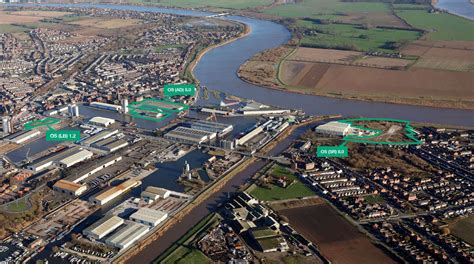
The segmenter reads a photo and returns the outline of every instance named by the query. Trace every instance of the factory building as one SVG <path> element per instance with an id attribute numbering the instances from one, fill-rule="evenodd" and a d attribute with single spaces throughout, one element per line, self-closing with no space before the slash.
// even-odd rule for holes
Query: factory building
<path id="1" fill-rule="evenodd" d="M 200 144 L 207 141 L 214 139 L 216 137 L 216 133 L 214 132 L 210 132 L 191 128 L 183 127 L 178 127 L 173 130 L 165 134 L 164 137 L 166 139 L 180 142 L 194 144 Z"/>
<path id="2" fill-rule="evenodd" d="M 76 104 L 72 104 L 68 106 L 68 111 L 70 115 L 70 116 L 75 117 L 79 117 L 79 108 Z"/>
<path id="3" fill-rule="evenodd" d="M 115 120 L 113 119 L 102 117 L 94 117 L 89 120 L 90 125 L 91 124 L 97 126 L 103 127 L 107 127 L 115 123 Z"/>
<path id="4" fill-rule="evenodd" d="M 91 105 L 89 106 L 97 108 L 102 109 L 113 111 L 114 111 L 118 112 L 122 110 L 122 107 L 117 105 L 110 104 L 99 102 L 93 102 L 89 104 Z"/>
<path id="5" fill-rule="evenodd" d="M 145 208 L 141 208 L 130 216 L 130 220 L 142 224 L 152 227 L 154 227 L 158 225 L 165 220 L 168 216 L 166 212 L 144 207 Z"/>
<path id="6" fill-rule="evenodd" d="M 243 145 L 254 137 L 263 132 L 264 130 L 262 126 L 258 126 L 251 131 L 247 133 L 247 134 L 236 140 L 236 145 Z"/>
<path id="7" fill-rule="evenodd" d="M 128 99 L 124 98 L 123 100 L 122 98 L 122 107 L 123 113 L 127 113 L 129 112 L 128 105 Z"/>
<path id="8" fill-rule="evenodd" d="M 136 241 L 145 235 L 149 230 L 148 226 L 133 222 L 127 222 L 125 226 L 117 231 L 105 241 L 107 245 L 121 249 L 127 248 L 131 245 Z"/>
<path id="9" fill-rule="evenodd" d="M 117 216 L 113 215 L 108 215 L 110 216 L 105 216 L 90 226 L 85 229 L 84 229 L 82 233 L 86 236 L 91 239 L 97 240 L 101 239 L 107 235 L 111 233 L 119 227 L 124 223 L 123 219 Z"/>
<path id="10" fill-rule="evenodd" d="M 126 140 L 122 139 L 108 138 L 103 140 L 102 140 L 92 144 L 93 147 L 104 150 L 110 153 L 118 150 L 129 145 L 129 144 Z"/>
<path id="11" fill-rule="evenodd" d="M 78 183 L 86 179 L 92 175 L 102 170 L 103 169 L 108 167 L 122 160 L 122 156 L 113 156 L 100 161 L 99 162 L 98 164 L 93 164 L 93 165 L 83 169 L 79 172 L 74 175 L 72 180 L 71 178 L 73 177 L 68 177 L 69 180 L 70 178 L 72 182 L 77 183 Z"/>
<path id="12" fill-rule="evenodd" d="M 88 150 L 82 149 L 75 152 L 68 156 L 58 161 L 59 165 L 65 168 L 68 168 L 76 164 L 91 158 L 94 154 L 90 151 Z"/>
<path id="13" fill-rule="evenodd" d="M 84 150 L 78 147 L 74 147 L 62 151 L 58 153 L 54 153 L 44 158 L 42 158 L 27 166 L 27 168 L 35 172 L 41 171 L 53 165 L 56 165 L 66 167 L 70 167 L 76 164 L 92 157 L 93 153 L 87 150 Z"/>
<path id="14" fill-rule="evenodd" d="M 76 183 L 66 180 L 58 180 L 53 186 L 53 190 L 57 191 L 58 192 L 65 193 L 72 196 L 78 196 L 82 194 L 87 190 L 87 186 Z"/>
<path id="15" fill-rule="evenodd" d="M 224 135 L 228 133 L 233 130 L 233 125 L 220 123 L 207 121 L 205 120 L 198 120 L 200 121 L 195 121 L 190 124 L 191 128 L 210 132 L 214 132 L 218 134 L 219 136 Z"/>
<path id="16" fill-rule="evenodd" d="M 126 192 L 131 189 L 141 184 L 141 182 L 133 179 L 129 179 L 124 182 L 107 190 L 103 191 L 96 195 L 91 197 L 89 200 L 92 203 L 98 205 L 103 205 L 109 202 L 115 198 Z"/>
<path id="17" fill-rule="evenodd" d="M 12 133 L 13 129 L 12 123 L 11 122 L 11 118 L 8 116 L 3 116 L 2 119 L 2 129 L 4 134 L 8 134 Z"/>
<path id="18" fill-rule="evenodd" d="M 149 186 L 141 193 L 141 197 L 145 199 L 149 199 L 150 200 L 155 201 L 161 198 L 161 199 L 165 199 L 169 197 L 170 195 L 170 191 L 166 189 L 157 187 Z"/>
<path id="19" fill-rule="evenodd" d="M 336 121 L 333 121 L 320 125 L 315 128 L 315 132 L 323 134 L 333 135 L 340 136 L 346 136 L 351 130 L 351 125 L 349 124 Z"/>
<path id="20" fill-rule="evenodd" d="M 113 130 L 105 130 L 98 133 L 92 136 L 81 141 L 81 145 L 88 146 L 89 146 L 98 141 L 106 139 L 115 135 L 118 134 L 119 130 L 117 129 Z"/>
<path id="21" fill-rule="evenodd" d="M 30 131 L 25 131 L 17 133 L 11 135 L 6 138 L 7 140 L 13 143 L 20 144 L 24 143 L 27 141 L 37 137 L 40 136 L 41 132 L 38 130 L 28 130 Z"/>

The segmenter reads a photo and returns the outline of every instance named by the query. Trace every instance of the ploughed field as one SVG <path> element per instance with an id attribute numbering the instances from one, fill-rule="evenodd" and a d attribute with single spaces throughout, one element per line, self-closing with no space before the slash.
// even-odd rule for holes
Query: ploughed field
<path id="1" fill-rule="evenodd" d="M 333 263 L 394 263 L 396 262 L 380 248 L 371 242 L 369 238 L 362 233 L 355 227 L 340 215 L 329 205 L 323 201 L 319 204 L 288 209 L 283 209 L 278 213 L 285 215 L 289 220 L 290 225 L 298 232 L 311 241 L 319 248 L 323 256 Z"/>

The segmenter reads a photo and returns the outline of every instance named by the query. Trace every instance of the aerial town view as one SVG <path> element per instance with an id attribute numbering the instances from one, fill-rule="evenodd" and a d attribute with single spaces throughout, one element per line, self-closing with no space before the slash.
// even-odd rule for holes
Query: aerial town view
<path id="1" fill-rule="evenodd" d="M 474 263 L 474 0 L 0 0 L 0 264 L 15 263 L 178 263 L 280 264 L 356 263 Z"/>

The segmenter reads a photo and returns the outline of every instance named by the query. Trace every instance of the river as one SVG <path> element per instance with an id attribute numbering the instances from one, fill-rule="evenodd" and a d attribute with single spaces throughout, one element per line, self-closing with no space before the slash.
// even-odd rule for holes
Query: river
<path id="1" fill-rule="evenodd" d="M 472 4 L 467 0 L 438 0 L 437 4 L 435 5 L 436 7 L 457 15 L 462 16 L 469 19 L 474 20 L 474 4 Z"/>
<path id="2" fill-rule="evenodd" d="M 283 26 L 273 22 L 239 16 L 228 16 L 227 19 L 247 24 L 251 28 L 251 32 L 246 36 L 228 44 L 212 49 L 205 54 L 197 64 L 194 70 L 195 75 L 202 85 L 214 90 L 218 90 L 271 105 L 294 109 L 300 109 L 309 114 L 315 115 L 338 114 L 345 116 L 354 116 L 377 117 L 405 119 L 420 122 L 467 126 L 474 127 L 474 111 L 466 110 L 439 108 L 407 105 L 333 98 L 292 93 L 261 87 L 244 82 L 236 74 L 239 67 L 256 53 L 278 46 L 288 41 L 291 33 Z M 149 12 L 156 12 L 203 17 L 213 13 L 189 10 L 172 9 L 146 6 L 93 4 L 71 4 L 67 5 L 51 4 L 51 6 L 86 7 L 105 8 L 119 10 L 131 10 Z"/>

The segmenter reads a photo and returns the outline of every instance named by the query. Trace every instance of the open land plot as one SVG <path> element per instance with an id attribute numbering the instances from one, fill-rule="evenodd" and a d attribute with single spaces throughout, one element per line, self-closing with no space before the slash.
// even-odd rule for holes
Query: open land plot
<path id="1" fill-rule="evenodd" d="M 415 67 L 437 69 L 443 70 L 464 71 L 470 71 L 474 70 L 474 50 L 453 49 L 445 48 L 429 48 L 418 60 L 414 65 Z"/>
<path id="2" fill-rule="evenodd" d="M 402 68 L 406 67 L 415 61 L 412 60 L 395 58 L 375 57 L 371 56 L 367 56 L 358 60 L 353 64 L 356 65 L 364 66 L 368 67 L 387 68 L 387 69 L 394 68 Z"/>
<path id="3" fill-rule="evenodd" d="M 72 13 L 68 12 L 46 11 L 4 11 L 0 10 L 0 24 L 4 24 L 25 23 L 30 23 L 37 22 L 45 18 L 61 17 Z"/>
<path id="4" fill-rule="evenodd" d="M 469 215 L 471 216 L 463 217 L 459 218 L 449 224 L 449 227 L 453 235 L 463 240 L 471 245 L 474 245 L 474 215 Z"/>
<path id="5" fill-rule="evenodd" d="M 275 166 L 270 174 L 274 177 L 284 177 L 294 182 L 285 188 L 271 183 L 271 188 L 262 187 L 253 185 L 249 188 L 249 193 L 256 198 L 263 201 L 281 200 L 299 198 L 311 196 L 316 194 L 308 187 L 304 184 L 300 182 L 296 176 L 283 167 L 279 166 Z"/>
<path id="6" fill-rule="evenodd" d="M 141 20 L 137 19 L 124 19 L 114 18 L 110 19 L 100 18 L 85 18 L 87 19 L 83 19 L 75 21 L 70 22 L 70 24 L 77 25 L 85 27 L 92 27 L 104 29 L 113 29 L 126 27 L 135 25 L 139 24 Z"/>
<path id="7" fill-rule="evenodd" d="M 376 28 L 365 28 L 359 25 L 341 24 L 318 24 L 312 21 L 306 20 L 298 20 L 296 24 L 298 27 L 319 32 L 315 35 L 307 35 L 302 37 L 301 45 L 305 47 L 335 49 L 365 51 L 381 51 L 391 53 L 404 44 L 418 39 L 421 35 L 419 31 L 400 29 Z"/>
<path id="8" fill-rule="evenodd" d="M 183 0 L 179 1 L 173 0 L 163 0 L 159 1 L 141 0 L 130 0 L 131 2 L 147 4 L 154 4 L 164 6 L 174 7 L 189 8 L 196 8 L 215 7 L 219 8 L 240 9 L 253 8 L 261 6 L 273 4 L 273 0 L 214 0 L 210 1 L 196 0 Z"/>
<path id="9" fill-rule="evenodd" d="M 292 55 L 287 58 L 287 60 L 299 61 L 316 62 L 341 63 L 350 63 L 358 58 L 364 54 L 361 52 L 341 50 L 325 49 L 311 48 L 299 47 Z"/>
<path id="10" fill-rule="evenodd" d="M 326 203 L 315 205 L 282 210 L 278 212 L 288 218 L 291 226 L 305 237 L 317 245 L 323 255 L 333 263 L 395 263 L 395 261 L 382 250 L 372 243 L 369 238 L 360 232 L 329 205 Z"/>
<path id="11" fill-rule="evenodd" d="M 343 65 L 315 63 L 307 63 L 283 61 L 281 79 L 285 84 L 289 85 L 288 89 L 298 92 L 322 95 L 331 95 L 349 97 L 362 99 L 369 98 L 376 100 L 388 101 L 461 108 L 474 109 L 474 91 L 471 86 L 474 81 L 474 75 L 467 72 L 453 72 L 424 69 L 413 69 L 406 71 L 378 69 Z M 408 102 L 409 98 L 416 101 Z M 290 74 L 297 71 L 297 75 Z"/>
<path id="12" fill-rule="evenodd" d="M 426 38 L 432 40 L 451 40 L 474 41 L 474 21 L 469 20 L 464 18 L 447 13 L 430 13 L 426 10 L 402 9 L 395 9 L 396 14 L 406 21 L 406 22 L 414 27 L 428 31 Z"/>

